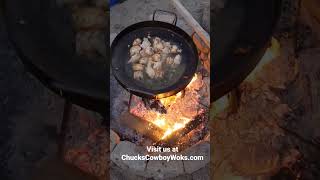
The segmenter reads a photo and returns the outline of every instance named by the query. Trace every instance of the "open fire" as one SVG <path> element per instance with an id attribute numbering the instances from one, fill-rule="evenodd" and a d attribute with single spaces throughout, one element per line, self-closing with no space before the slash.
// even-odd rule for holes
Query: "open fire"
<path id="1" fill-rule="evenodd" d="M 165 98 L 159 100 L 158 102 L 166 109 L 166 113 L 162 113 L 158 112 L 156 108 L 148 109 L 145 103 L 139 98 L 133 98 L 133 106 L 129 112 L 134 115 L 156 126 L 162 130 L 163 134 L 159 135 L 159 141 L 164 140 L 170 137 L 173 133 L 186 127 L 187 124 L 194 120 L 197 115 L 204 110 L 205 106 L 201 104 L 201 90 L 204 85 L 204 82 L 201 74 L 195 74 L 193 78 L 189 84 L 186 89 L 180 92 L 175 95 Z"/>

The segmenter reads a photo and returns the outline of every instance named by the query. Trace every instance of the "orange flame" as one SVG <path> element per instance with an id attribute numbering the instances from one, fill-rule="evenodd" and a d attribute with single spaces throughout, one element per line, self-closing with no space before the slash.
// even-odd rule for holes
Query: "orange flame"
<path id="1" fill-rule="evenodd" d="M 191 119 L 183 117 L 181 119 L 185 121 L 179 123 L 175 123 L 173 126 L 173 127 L 167 129 L 161 139 L 164 139 L 171 135 L 172 133 L 176 131 L 185 127 L 187 123 L 191 121 Z"/>
<path id="2" fill-rule="evenodd" d="M 175 95 L 165 98 L 160 99 L 160 101 L 162 104 L 163 105 L 167 108 L 172 104 L 173 104 L 182 96 L 182 92 L 180 92 Z"/>
<path id="3" fill-rule="evenodd" d="M 155 119 L 150 121 L 151 122 L 157 126 L 165 131 L 161 139 L 164 139 L 171 135 L 174 132 L 185 127 L 187 123 L 191 121 L 191 119 L 184 117 L 177 118 L 179 119 L 179 122 L 176 122 L 172 124 L 168 123 L 165 116 L 158 113 Z M 182 96 L 182 92 L 180 92 L 176 94 L 176 95 L 165 98 L 160 99 L 160 102 L 167 108 L 171 106 L 173 104 L 177 102 Z M 193 83 L 198 79 L 198 75 L 196 73 L 187 87 L 188 88 L 192 88 Z"/>

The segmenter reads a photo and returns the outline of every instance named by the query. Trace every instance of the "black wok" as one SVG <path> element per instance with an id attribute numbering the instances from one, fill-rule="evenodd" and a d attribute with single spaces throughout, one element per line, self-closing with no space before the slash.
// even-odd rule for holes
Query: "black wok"
<path id="1" fill-rule="evenodd" d="M 198 62 L 198 54 L 197 49 L 191 37 L 181 29 L 174 25 L 169 23 L 154 20 L 152 21 L 146 21 L 131 25 L 119 33 L 113 42 L 111 47 L 112 69 L 112 73 L 121 85 L 131 93 L 146 98 L 155 98 L 157 99 L 167 97 L 176 94 L 185 88 L 191 81 L 196 71 Z M 134 39 L 146 37 L 149 35 L 152 37 L 159 37 L 164 40 L 177 44 L 182 50 L 182 63 L 184 67 L 182 74 L 175 82 L 170 82 L 170 85 L 164 85 L 156 89 L 153 89 L 134 79 L 132 73 L 128 69 L 130 56 L 129 52 L 130 48 L 128 45 L 131 45 Z M 176 24 L 176 17 L 174 22 Z"/>
<path id="2" fill-rule="evenodd" d="M 221 97 L 240 84 L 254 68 L 262 57 L 269 44 L 274 27 L 275 26 L 281 10 L 281 0 L 227 0 L 225 8 L 221 10 L 215 19 L 211 18 L 211 22 L 212 30 L 211 34 L 212 42 L 211 48 L 212 53 L 211 74 L 211 100 L 214 101 Z"/>
<path id="3" fill-rule="evenodd" d="M 29 68 L 30 72 L 36 76 L 42 83 L 60 95 L 74 103 L 89 109 L 97 111 L 106 114 L 109 96 L 107 85 L 109 75 L 107 66 L 108 64 L 106 59 L 89 59 L 76 55 L 75 50 L 75 34 L 72 28 L 70 11 L 61 7 L 56 4 L 55 0 L 33 0 L 29 1 L 21 0 L 8 0 L 4 2 L 4 12 L 6 20 L 7 29 L 11 40 L 24 64 Z"/>

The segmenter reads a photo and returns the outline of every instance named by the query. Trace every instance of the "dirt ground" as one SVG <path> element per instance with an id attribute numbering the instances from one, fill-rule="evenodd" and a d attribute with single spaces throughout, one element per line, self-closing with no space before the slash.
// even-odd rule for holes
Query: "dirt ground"
<path id="1" fill-rule="evenodd" d="M 239 105 L 221 112 L 213 117 L 211 133 L 212 133 L 212 166 L 215 179 L 237 179 L 241 180 L 264 179 L 294 179 L 298 178 L 311 180 L 320 178 L 319 150 L 320 146 L 319 141 L 320 125 L 319 121 L 320 89 L 319 63 L 320 53 L 319 33 L 309 21 L 314 18 L 302 12 L 296 25 L 294 13 L 296 9 L 291 0 L 291 6 L 285 7 L 276 32 L 274 35 L 277 39 L 280 46 L 280 52 L 273 52 L 274 58 L 268 63 L 252 74 L 238 87 L 238 91 L 241 95 L 238 100 Z"/>

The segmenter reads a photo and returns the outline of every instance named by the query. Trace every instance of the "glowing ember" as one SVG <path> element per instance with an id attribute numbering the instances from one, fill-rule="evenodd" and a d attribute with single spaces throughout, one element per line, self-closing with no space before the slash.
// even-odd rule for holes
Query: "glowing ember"
<path id="1" fill-rule="evenodd" d="M 167 130 L 164 134 L 161 139 L 163 139 L 167 138 L 171 134 L 176 131 L 185 127 L 185 124 L 175 123 L 177 124 L 174 124 L 173 128 L 171 128 L 167 129 Z"/>
<path id="2" fill-rule="evenodd" d="M 149 121 L 151 122 L 160 128 L 164 130 L 168 128 L 169 128 L 169 124 L 166 120 L 164 116 L 165 115 L 162 115 L 158 113 L 156 119 L 153 121 Z"/>
<path id="3" fill-rule="evenodd" d="M 156 125 L 161 128 L 162 127 L 166 125 L 166 123 L 164 119 L 158 119 L 153 122 L 155 125 Z"/>
<path id="4" fill-rule="evenodd" d="M 162 104 L 163 105 L 167 108 L 172 104 L 175 103 L 178 98 L 182 97 L 182 92 L 181 92 L 177 93 L 177 94 L 166 98 L 160 99 L 160 101 Z"/>
<path id="5" fill-rule="evenodd" d="M 175 95 L 165 98 L 160 99 L 160 101 L 166 108 L 170 106 L 172 104 L 176 102 L 177 100 L 178 99 L 182 97 L 182 92 L 180 92 Z M 198 76 L 196 73 L 190 82 L 187 86 L 186 88 L 192 88 L 192 87 L 194 83 L 198 78 Z"/>
<path id="6" fill-rule="evenodd" d="M 191 119 L 185 118 L 184 117 L 180 119 L 185 120 L 181 123 L 175 123 L 173 127 L 172 128 L 168 128 L 161 139 L 164 139 L 171 135 L 172 133 L 176 131 L 185 127 L 187 123 L 191 121 Z"/>
<path id="7" fill-rule="evenodd" d="M 196 73 L 193 78 L 186 88 L 185 93 L 188 94 L 188 97 L 183 97 L 183 93 L 181 91 L 175 95 L 165 98 L 159 100 L 162 104 L 167 110 L 167 114 L 161 114 L 155 111 L 149 110 L 144 109 L 146 108 L 141 108 L 142 103 L 139 103 L 136 107 L 131 109 L 131 112 L 139 117 L 141 117 L 146 120 L 152 123 L 166 132 L 163 134 L 161 139 L 164 139 L 171 135 L 174 132 L 185 127 L 187 123 L 191 121 L 197 113 L 197 108 L 193 109 L 189 107 L 197 107 L 199 102 L 198 96 L 195 96 L 196 90 L 195 90 L 198 85 L 197 80 L 203 81 L 200 77 L 198 80 L 198 76 Z"/>

